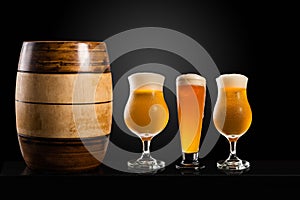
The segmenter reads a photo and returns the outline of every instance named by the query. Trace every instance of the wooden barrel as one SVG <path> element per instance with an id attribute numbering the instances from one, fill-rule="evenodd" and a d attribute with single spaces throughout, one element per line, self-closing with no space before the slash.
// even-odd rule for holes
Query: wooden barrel
<path id="1" fill-rule="evenodd" d="M 20 55 L 16 83 L 15 104 L 17 133 L 22 155 L 28 167 L 33 170 L 61 172 L 79 172 L 96 169 L 100 164 L 105 155 L 110 135 L 112 119 L 112 79 L 109 61 L 105 43 L 101 42 L 73 41 L 32 41 L 23 43 Z"/>

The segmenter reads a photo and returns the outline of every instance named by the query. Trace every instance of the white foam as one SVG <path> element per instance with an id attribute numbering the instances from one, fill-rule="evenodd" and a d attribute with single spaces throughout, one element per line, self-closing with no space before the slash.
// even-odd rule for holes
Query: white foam
<path id="1" fill-rule="evenodd" d="M 190 74 L 185 74 L 179 75 L 176 79 L 177 86 L 178 85 L 198 85 L 206 87 L 206 79 L 203 77 L 197 74 L 189 73 Z"/>
<path id="2" fill-rule="evenodd" d="M 248 79 L 245 75 L 240 74 L 236 74 L 235 73 L 231 74 L 225 74 L 221 75 L 217 78 L 216 79 L 218 86 L 222 88 L 223 87 L 230 87 L 245 88 L 247 87 L 247 83 Z"/>
<path id="3" fill-rule="evenodd" d="M 133 90 L 140 88 L 145 88 L 152 89 L 161 90 L 163 86 L 165 77 L 163 75 L 155 73 L 147 72 L 137 72 L 139 73 L 135 73 L 129 76 L 128 75 L 128 79 L 130 84 L 130 89 Z"/>

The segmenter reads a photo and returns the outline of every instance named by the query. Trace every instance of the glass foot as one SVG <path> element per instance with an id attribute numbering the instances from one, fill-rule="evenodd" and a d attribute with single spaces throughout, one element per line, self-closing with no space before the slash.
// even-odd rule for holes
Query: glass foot
<path id="1" fill-rule="evenodd" d="M 249 162 L 245 160 L 235 159 L 229 159 L 225 160 L 221 160 L 217 162 L 217 165 L 218 169 L 225 170 L 231 170 L 235 171 L 233 170 L 242 171 L 248 169 L 250 167 L 250 163 Z"/>
<path id="2" fill-rule="evenodd" d="M 176 165 L 176 169 L 189 170 L 198 170 L 206 168 L 204 167 L 206 166 L 199 163 L 200 162 L 195 162 L 187 164 L 186 164 L 182 162 L 181 163 Z"/>
<path id="3" fill-rule="evenodd" d="M 198 158 L 198 152 L 194 153 L 184 153 L 183 151 L 182 156 L 182 161 L 178 164 L 176 165 L 176 169 L 189 170 L 199 170 L 205 168 L 205 166 L 199 163 Z"/>
<path id="4" fill-rule="evenodd" d="M 130 170 L 136 173 L 151 173 L 155 172 L 155 173 L 162 170 L 165 166 L 165 162 L 160 160 L 157 160 L 151 157 L 152 158 L 140 158 L 136 160 L 131 160 L 127 162 L 129 171 Z"/>

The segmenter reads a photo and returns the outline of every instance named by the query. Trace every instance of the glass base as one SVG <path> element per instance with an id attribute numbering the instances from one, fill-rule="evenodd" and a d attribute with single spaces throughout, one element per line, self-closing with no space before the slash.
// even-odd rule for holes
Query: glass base
<path id="1" fill-rule="evenodd" d="M 140 158 L 136 160 L 131 160 L 127 162 L 128 166 L 128 169 L 133 172 L 138 173 L 155 173 L 164 169 L 165 165 L 165 162 L 160 160 L 157 160 L 151 157 L 149 158 Z"/>
<path id="2" fill-rule="evenodd" d="M 201 163 L 197 163 L 187 164 L 181 163 L 176 165 L 176 169 L 189 170 L 198 170 L 206 168 L 204 167 L 206 166 L 199 164 Z"/>
<path id="3" fill-rule="evenodd" d="M 221 160 L 217 162 L 217 165 L 218 169 L 224 170 L 241 171 L 246 170 L 250 167 L 250 163 L 248 161 L 239 159 L 228 159 L 224 160 Z"/>
<path id="4" fill-rule="evenodd" d="M 205 168 L 205 166 L 199 163 L 198 158 L 198 153 L 183 153 L 182 156 L 182 161 L 178 164 L 176 165 L 176 169 L 193 170 L 199 170 Z"/>

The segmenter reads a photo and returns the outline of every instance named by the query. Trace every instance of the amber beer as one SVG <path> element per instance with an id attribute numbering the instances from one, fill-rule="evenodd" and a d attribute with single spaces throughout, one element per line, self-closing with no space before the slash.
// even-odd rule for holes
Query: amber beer
<path id="1" fill-rule="evenodd" d="M 124 119 L 125 123 L 131 132 L 132 132 L 140 138 L 143 144 L 143 150 L 142 154 L 139 158 L 130 160 L 127 162 L 128 170 L 139 173 L 152 173 L 165 167 L 165 161 L 153 158 L 150 154 L 150 144 L 153 137 L 161 132 L 167 125 L 169 118 L 169 111 L 163 95 L 163 86 L 165 78 L 163 75 L 157 73 L 147 72 L 138 72 L 128 76 L 130 91 L 128 100 L 125 106 L 124 115 Z"/>
<path id="2" fill-rule="evenodd" d="M 248 77 L 242 74 L 234 74 L 224 74 L 219 76 L 216 80 L 218 88 L 218 97 L 216 103 L 214 107 L 213 118 L 215 126 L 220 133 L 229 140 L 230 148 L 230 153 L 226 160 L 218 160 L 217 165 L 219 169 L 228 171 L 229 170 L 238 171 L 238 173 L 249 168 L 250 164 L 247 160 L 243 160 L 237 157 L 236 145 L 239 138 L 246 133 L 250 126 L 252 121 L 252 112 L 247 97 L 247 89 Z"/>
<path id="3" fill-rule="evenodd" d="M 243 85 L 245 81 L 240 81 L 238 77 L 230 79 L 222 76 L 223 80 L 219 79 L 219 85 L 221 85 L 218 94 L 219 97 L 215 107 L 214 121 L 215 125 L 219 132 L 225 136 L 230 140 L 235 140 L 246 132 L 249 128 L 251 124 L 252 118 L 252 113 L 247 97 L 246 88 L 247 87 Z"/>
<path id="4" fill-rule="evenodd" d="M 150 137 L 154 137 L 158 133 L 167 125 L 169 117 L 168 109 L 166 103 L 164 99 L 163 92 L 162 90 L 153 90 L 145 86 L 132 91 L 134 92 L 130 96 L 128 101 L 128 105 L 125 110 L 124 116 L 125 122 L 129 129 L 133 131 L 135 134 L 139 135 L 142 139 L 146 139 Z"/>
<path id="5" fill-rule="evenodd" d="M 187 75 L 182 75 L 177 78 L 177 96 L 178 116 L 181 142 L 182 152 L 187 153 L 196 153 L 199 151 L 199 147 L 201 134 L 203 117 L 204 113 L 205 98 L 206 94 L 206 83 L 205 78 L 195 74 L 185 74 Z"/>

